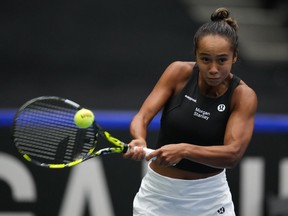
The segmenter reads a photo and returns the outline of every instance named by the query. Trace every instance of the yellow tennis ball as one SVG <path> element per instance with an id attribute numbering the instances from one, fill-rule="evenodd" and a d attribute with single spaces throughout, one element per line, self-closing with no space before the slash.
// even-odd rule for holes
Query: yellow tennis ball
<path id="1" fill-rule="evenodd" d="M 90 127 L 94 120 L 94 116 L 93 112 L 87 109 L 84 109 L 84 108 L 80 110 L 76 112 L 76 113 L 74 117 L 74 121 L 76 125 L 80 128 L 86 128 Z"/>

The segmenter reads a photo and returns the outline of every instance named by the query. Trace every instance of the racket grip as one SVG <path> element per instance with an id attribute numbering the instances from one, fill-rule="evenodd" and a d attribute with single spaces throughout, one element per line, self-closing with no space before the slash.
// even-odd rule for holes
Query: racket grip
<path id="1" fill-rule="evenodd" d="M 135 150 L 139 148 L 142 148 L 143 150 L 146 154 L 146 156 L 147 156 L 155 150 L 153 149 L 148 148 L 144 148 L 136 146 L 135 145 L 134 150 Z M 150 160 L 154 160 L 157 158 L 155 157 L 154 157 Z"/>

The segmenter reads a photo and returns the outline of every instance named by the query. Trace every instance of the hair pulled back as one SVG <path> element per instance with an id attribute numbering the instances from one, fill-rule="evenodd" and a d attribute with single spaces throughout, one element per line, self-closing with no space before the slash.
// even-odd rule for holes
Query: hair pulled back
<path id="1" fill-rule="evenodd" d="M 234 56 L 238 54 L 238 37 L 237 33 L 238 27 L 237 22 L 234 18 L 230 17 L 230 13 L 228 9 L 222 7 L 215 10 L 211 15 L 211 21 L 204 24 L 198 29 L 194 37 L 194 51 L 195 55 L 198 48 L 198 44 L 200 40 L 201 39 L 205 36 L 210 35 L 218 35 L 226 37 L 231 43 L 231 49 L 233 50 Z"/>

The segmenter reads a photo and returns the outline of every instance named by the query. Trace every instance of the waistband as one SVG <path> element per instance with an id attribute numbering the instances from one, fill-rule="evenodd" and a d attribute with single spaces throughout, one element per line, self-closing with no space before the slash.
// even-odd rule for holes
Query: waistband
<path id="1" fill-rule="evenodd" d="M 200 196 L 206 197 L 210 194 L 221 193 L 229 188 L 226 177 L 226 170 L 225 170 L 218 174 L 214 176 L 208 177 L 203 179 L 191 180 L 176 179 L 160 175 L 150 168 L 150 163 L 148 166 L 147 172 L 144 178 L 143 185 L 142 186 L 151 191 L 153 191 L 156 193 L 166 194 L 168 196 L 182 197 L 189 196 L 189 197 L 194 196 L 198 198 L 202 197 Z"/>

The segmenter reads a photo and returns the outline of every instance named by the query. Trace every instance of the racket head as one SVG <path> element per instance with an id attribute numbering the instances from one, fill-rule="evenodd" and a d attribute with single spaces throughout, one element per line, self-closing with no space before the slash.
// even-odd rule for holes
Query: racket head
<path id="1" fill-rule="evenodd" d="M 91 157 L 95 151 L 99 129 L 95 121 L 90 127 L 83 129 L 77 127 L 74 122 L 74 116 L 78 110 L 83 109 L 80 105 L 70 100 L 64 98 L 53 96 L 43 96 L 32 99 L 19 108 L 14 118 L 12 129 L 12 136 L 15 146 L 20 154 L 28 161 L 40 166 L 50 168 L 62 168 L 74 166 Z"/>

